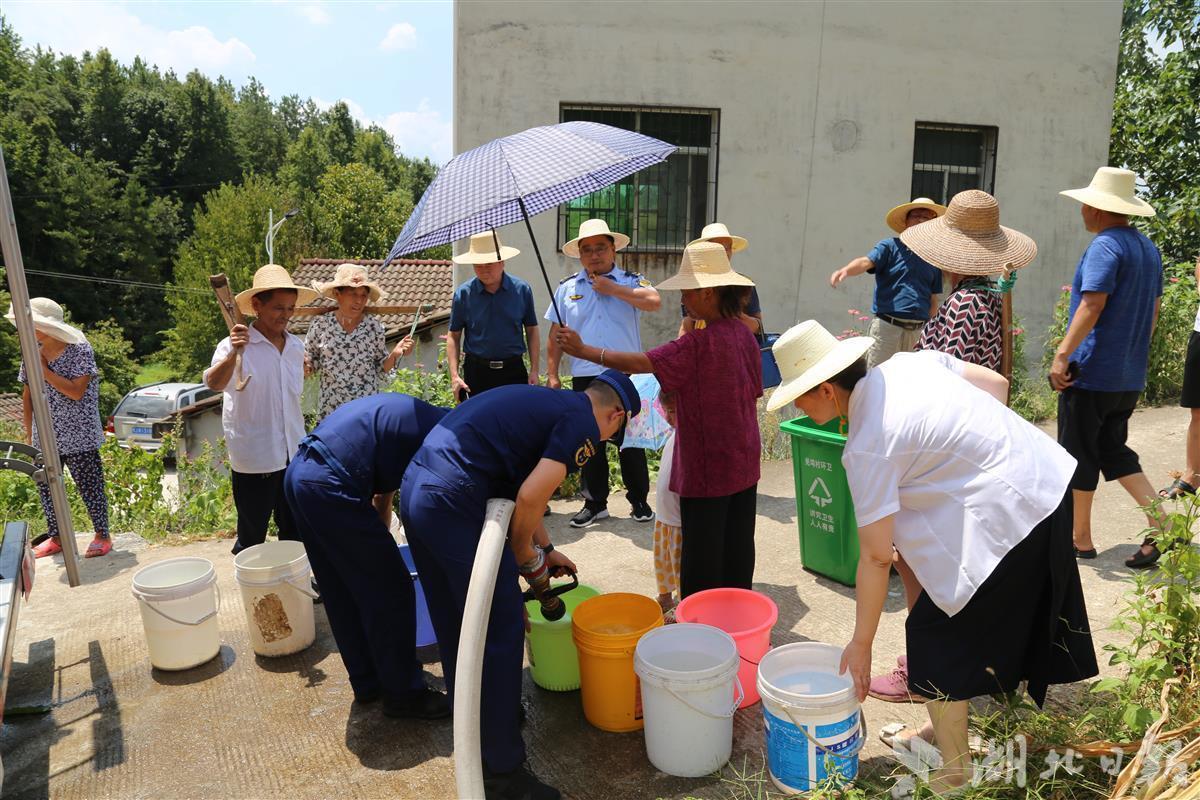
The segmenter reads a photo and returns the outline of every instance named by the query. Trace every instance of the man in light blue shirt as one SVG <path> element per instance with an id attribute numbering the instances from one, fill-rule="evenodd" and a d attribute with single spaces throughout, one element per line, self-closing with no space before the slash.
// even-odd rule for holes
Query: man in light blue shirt
<path id="1" fill-rule="evenodd" d="M 582 270 L 560 282 L 545 318 L 551 322 L 548 350 L 548 386 L 560 389 L 559 365 L 562 354 L 554 342 L 560 323 L 555 308 L 562 316 L 561 324 L 577 331 L 586 342 L 606 350 L 637 352 L 642 350 L 639 327 L 641 311 L 658 311 L 661 306 L 660 294 L 641 275 L 623 270 L 615 264 L 615 253 L 629 245 L 629 236 L 611 231 L 604 220 L 590 219 L 581 224 L 577 237 L 563 245 L 562 253 L 581 260 Z M 636 448 L 622 449 L 623 429 L 608 441 L 618 446 L 622 477 L 635 521 L 651 521 L 654 515 L 647 502 L 649 479 L 644 450 Z M 570 521 L 571 527 L 586 527 L 608 516 L 607 503 L 609 491 L 607 459 L 599 453 L 580 470 L 585 506 Z M 570 357 L 569 364 L 573 391 L 583 391 L 606 367 Z"/>

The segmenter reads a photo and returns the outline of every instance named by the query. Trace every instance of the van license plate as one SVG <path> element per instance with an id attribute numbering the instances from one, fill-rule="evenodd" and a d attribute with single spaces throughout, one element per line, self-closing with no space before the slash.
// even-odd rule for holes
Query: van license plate
<path id="1" fill-rule="evenodd" d="M 133 426 L 132 431 L 134 435 L 150 436 L 152 432 L 151 427 L 145 426 Z"/>

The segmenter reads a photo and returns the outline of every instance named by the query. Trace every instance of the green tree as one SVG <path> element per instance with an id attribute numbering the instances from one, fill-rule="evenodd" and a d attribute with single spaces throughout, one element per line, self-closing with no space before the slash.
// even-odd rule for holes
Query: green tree
<path id="1" fill-rule="evenodd" d="M 83 124 L 88 148 L 96 158 L 114 162 L 127 169 L 130 164 L 130 137 L 122 112 L 123 99 L 126 88 L 125 79 L 120 66 L 106 49 L 102 49 L 91 58 L 85 57 L 82 71 L 83 91 Z"/>
<path id="2" fill-rule="evenodd" d="M 228 109 L 219 87 L 197 71 L 192 71 L 185 82 L 175 93 L 173 99 L 182 127 L 182 141 L 178 159 L 179 165 L 175 176 L 178 183 L 177 196 L 183 201 L 185 212 L 190 212 L 211 187 L 226 182 L 236 182 L 241 172 L 230 128 Z"/>
<path id="3" fill-rule="evenodd" d="M 304 128 L 297 140 L 288 149 L 285 164 L 281 172 L 284 182 L 300 196 L 317 191 L 320 178 L 331 163 L 320 134 L 314 126 Z"/>
<path id="4" fill-rule="evenodd" d="M 332 163 L 347 165 L 354 157 L 355 142 L 358 125 L 351 115 L 346 104 L 342 102 L 337 102 L 325 114 L 325 121 L 323 141 L 327 152 Z"/>
<path id="5" fill-rule="evenodd" d="M 274 175 L 282 165 L 286 152 L 288 137 L 283 119 L 278 115 L 262 84 L 251 77 L 248 82 L 239 92 L 233 112 L 232 125 L 239 161 L 243 173 Z"/>
<path id="6" fill-rule="evenodd" d="M 369 166 L 356 162 L 347 165 L 330 167 L 320 180 L 319 194 L 312 212 L 316 245 L 331 257 L 380 258 L 386 254 L 413 208 L 411 195 L 404 189 L 390 190 L 385 180 Z"/>

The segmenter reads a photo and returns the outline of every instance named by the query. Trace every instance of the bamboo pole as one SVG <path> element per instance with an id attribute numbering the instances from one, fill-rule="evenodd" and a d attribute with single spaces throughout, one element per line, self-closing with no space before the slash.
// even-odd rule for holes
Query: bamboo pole
<path id="1" fill-rule="evenodd" d="M 16 325 L 31 398 L 34 421 L 37 427 L 51 503 L 58 525 L 69 586 L 75 587 L 80 584 L 78 557 L 70 509 L 66 494 L 56 437 L 45 394 L 41 363 L 29 302 L 29 296 L 2 147 L 0 147 L 0 239 Z"/>

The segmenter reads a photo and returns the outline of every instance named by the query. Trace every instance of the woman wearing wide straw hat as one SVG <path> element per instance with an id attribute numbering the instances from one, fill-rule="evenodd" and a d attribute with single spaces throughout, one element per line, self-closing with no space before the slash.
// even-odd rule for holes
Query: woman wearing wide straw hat
<path id="1" fill-rule="evenodd" d="M 320 392 L 318 406 L 318 422 L 343 403 L 377 393 L 389 381 L 397 361 L 413 349 L 412 339 L 406 336 L 388 351 L 383 323 L 366 312 L 369 303 L 376 303 L 387 294 L 371 279 L 365 266 L 345 262 L 338 266 L 333 279 L 326 283 L 314 282 L 312 287 L 321 294 L 336 301 L 338 306 L 332 311 L 317 316 L 309 327 L 304 344 L 305 375 L 320 374 Z"/>
<path id="2" fill-rule="evenodd" d="M 1067 488 L 1076 463 L 1059 445 L 1003 405 L 1008 382 L 995 372 L 934 351 L 901 353 L 868 371 L 865 356 L 872 343 L 866 336 L 839 341 L 812 319 L 789 329 L 773 347 L 784 380 L 767 402 L 771 412 L 792 403 L 820 425 L 839 418 L 848 431 L 843 460 L 859 526 L 860 557 L 856 585 L 856 623 L 842 657 L 842 670 L 850 673 L 860 700 L 868 694 L 874 639 L 886 598 L 894 547 L 909 564 L 923 589 L 905 622 L 911 692 L 936 699 L 926 704 L 932 723 L 916 734 L 940 747 L 945 765 L 931 777 L 931 788 L 942 792 L 964 785 L 971 775 L 966 702 L 975 696 L 1016 690 L 1023 680 L 1035 701 L 1042 704 L 1048 684 L 1081 680 L 1097 673 L 1077 566 L 1071 550 L 1071 501 Z M 1029 245 L 1014 236 L 996 255 L 1018 264 Z M 897 734 L 890 743 L 903 748 L 909 739 Z"/>
<path id="3" fill-rule="evenodd" d="M 711 242 L 722 245 L 725 249 L 727 256 L 731 262 L 735 253 L 745 250 L 749 244 L 746 238 L 732 234 L 724 223 L 714 222 L 707 225 L 702 229 L 701 236 L 689 243 Z M 755 286 L 751 286 L 746 305 L 739 319 L 757 336 L 764 334 L 761 303 Z M 697 322 L 687 315 L 686 308 L 681 307 L 681 315 L 682 319 L 678 334 L 679 337 L 697 328 Z"/>
<path id="4" fill-rule="evenodd" d="M 669 488 L 679 495 L 682 536 L 680 591 L 683 598 L 700 590 L 722 587 L 752 588 L 754 565 L 754 538 L 760 443 L 755 401 L 762 395 L 761 358 L 756 340 L 739 318 L 752 281 L 731 269 L 724 247 L 708 241 L 687 246 L 678 273 L 655 288 L 682 290 L 682 300 L 690 318 L 705 322 L 705 326 L 648 352 L 616 352 L 584 344 L 576 331 L 564 328 L 557 333 L 557 342 L 567 354 L 627 373 L 654 373 L 664 392 L 674 393 L 677 420 L 675 449 Z"/>
<path id="5" fill-rule="evenodd" d="M 111 550 L 105 479 L 99 449 L 104 440 L 99 413 L 99 372 L 92 349 L 81 331 L 65 323 L 63 308 L 51 299 L 38 297 L 29 300 L 41 357 L 39 366 L 61 461 L 69 471 L 80 493 L 94 527 L 94 538 L 86 550 L 85 557 L 103 556 Z M 38 490 L 48 526 L 49 538 L 33 550 L 38 558 L 61 552 L 58 527 L 47 484 L 39 483 Z M 24 424 L 27 441 L 36 447 L 40 447 L 37 429 L 33 423 L 30 390 L 26 385 L 23 392 Z M 19 381 L 28 385 L 26 368 L 23 363 L 19 372 Z M 13 323 L 14 317 L 11 306 L 5 318 Z"/>

